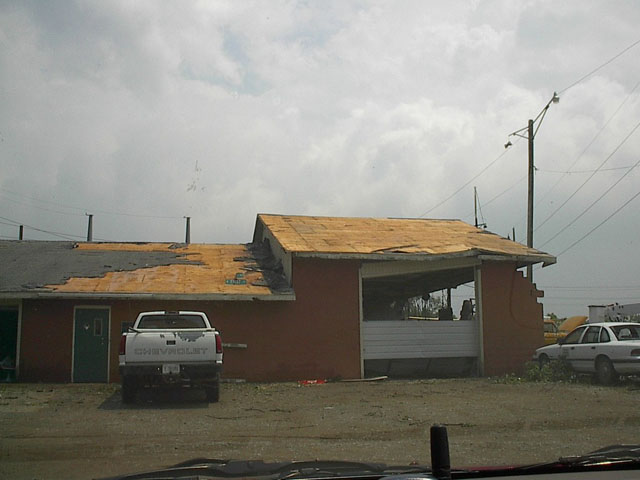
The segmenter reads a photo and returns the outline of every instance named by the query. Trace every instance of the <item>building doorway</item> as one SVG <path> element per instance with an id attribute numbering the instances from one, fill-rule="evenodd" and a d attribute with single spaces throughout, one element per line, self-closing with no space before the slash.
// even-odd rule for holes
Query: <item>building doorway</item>
<path id="1" fill-rule="evenodd" d="M 108 382 L 110 314 L 110 307 L 76 307 L 74 311 L 74 335 L 73 358 L 73 369 L 72 382 Z"/>

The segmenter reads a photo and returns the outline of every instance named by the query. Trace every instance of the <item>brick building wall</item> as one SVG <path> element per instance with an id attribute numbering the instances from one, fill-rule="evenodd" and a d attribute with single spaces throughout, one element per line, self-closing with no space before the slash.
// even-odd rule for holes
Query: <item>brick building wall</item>
<path id="1" fill-rule="evenodd" d="M 358 268 L 358 262 L 305 259 L 295 259 L 293 266 L 293 279 L 296 301 L 200 301 L 76 300 L 24 300 L 22 311 L 20 357 L 20 381 L 71 382 L 73 339 L 74 306 L 102 306 L 110 308 L 109 381 L 119 381 L 118 364 L 118 346 L 123 325 L 133 322 L 139 312 L 154 310 L 191 310 L 204 311 L 222 334 L 224 343 L 247 344 L 247 349 L 225 348 L 223 377 L 260 381 L 294 380 L 310 378 L 358 378 L 360 374 L 360 346 Z"/>
<path id="2" fill-rule="evenodd" d="M 509 262 L 483 263 L 481 268 L 483 323 L 484 372 L 487 376 L 522 372 L 526 363 L 530 360 L 536 348 L 544 344 L 543 321 L 543 306 L 536 300 L 543 295 L 520 271 L 516 270 L 516 264 Z"/>

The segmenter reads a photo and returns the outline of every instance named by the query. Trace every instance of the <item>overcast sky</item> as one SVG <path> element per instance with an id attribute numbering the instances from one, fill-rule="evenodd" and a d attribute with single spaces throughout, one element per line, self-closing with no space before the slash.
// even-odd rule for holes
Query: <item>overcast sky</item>
<path id="1" fill-rule="evenodd" d="M 640 2 L 576 1 L 261 1 L 137 2 L 0 1 L 0 239 L 18 238 L 18 224 L 25 224 L 25 239 L 85 239 L 88 213 L 94 214 L 93 239 L 120 241 L 184 241 L 185 216 L 192 217 L 192 242 L 239 243 L 250 242 L 257 213 L 347 216 L 457 218 L 474 224 L 473 186 L 477 187 L 482 216 L 490 231 L 526 243 L 527 140 L 512 136 L 513 147 L 504 150 L 509 135 L 537 116 L 557 90 L 561 102 L 551 105 L 535 137 L 536 178 L 535 247 L 558 256 L 557 265 L 535 271 L 534 280 L 545 292 L 545 313 L 586 314 L 589 303 L 640 302 L 639 199 L 631 200 L 640 190 L 638 169 L 631 169 L 640 159 L 640 86 L 640 44 L 625 50 L 640 39 Z M 628 205 L 576 245 L 572 245 L 630 201 Z"/>

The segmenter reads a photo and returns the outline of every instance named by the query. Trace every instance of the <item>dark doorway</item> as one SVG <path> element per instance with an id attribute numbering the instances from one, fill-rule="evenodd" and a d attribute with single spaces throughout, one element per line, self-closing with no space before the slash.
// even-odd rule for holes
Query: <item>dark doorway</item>
<path id="1" fill-rule="evenodd" d="M 0 307 L 0 381 L 5 382 L 15 381 L 15 370 L 17 355 L 18 319 L 18 307 Z"/>

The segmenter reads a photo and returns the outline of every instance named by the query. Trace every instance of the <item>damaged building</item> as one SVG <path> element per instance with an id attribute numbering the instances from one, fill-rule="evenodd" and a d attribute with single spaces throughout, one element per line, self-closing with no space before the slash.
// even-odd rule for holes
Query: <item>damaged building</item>
<path id="1" fill-rule="evenodd" d="M 222 334 L 226 346 L 223 377 L 260 381 L 291 380 L 315 378 L 358 378 L 382 374 L 393 376 L 494 375 L 521 370 L 535 348 L 543 344 L 542 294 L 519 270 L 527 265 L 556 263 L 552 256 L 456 220 L 319 217 L 258 214 L 251 243 L 229 245 L 203 244 L 0 241 L 0 356 L 13 362 L 18 381 L 75 382 L 118 382 L 118 340 L 141 311 L 174 310 L 204 310 Z M 407 300 L 471 284 L 473 315 L 441 315 L 434 319 L 406 315 Z"/>

